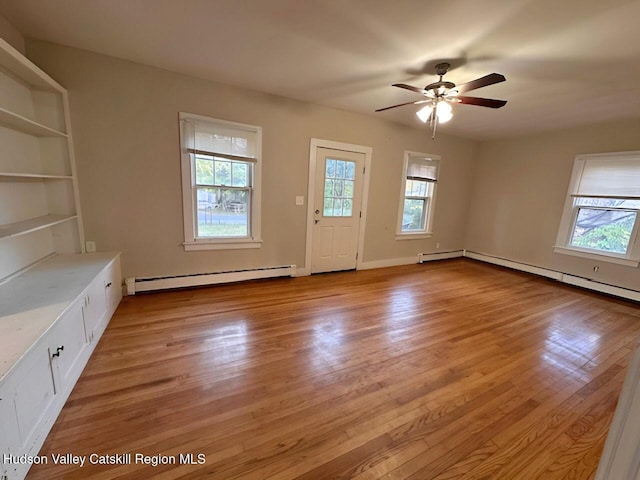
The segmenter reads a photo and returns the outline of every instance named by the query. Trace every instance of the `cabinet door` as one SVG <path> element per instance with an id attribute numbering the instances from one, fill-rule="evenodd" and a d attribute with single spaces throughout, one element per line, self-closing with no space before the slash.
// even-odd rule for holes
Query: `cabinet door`
<path id="1" fill-rule="evenodd" d="M 93 343 L 95 335 L 103 318 L 106 314 L 106 299 L 104 279 L 106 275 L 102 274 L 94 279 L 86 291 L 85 299 L 84 318 L 86 329 L 87 339 L 89 343 Z"/>
<path id="2" fill-rule="evenodd" d="M 50 406 L 55 396 L 53 377 L 48 347 L 41 343 L 36 346 L 33 351 L 28 354 L 19 368 L 15 372 L 15 377 L 19 379 L 14 390 L 14 403 L 20 439 L 21 452 L 29 454 L 36 454 L 30 450 L 47 432 L 38 427 L 47 419 Z"/>
<path id="3" fill-rule="evenodd" d="M 13 400 L 12 395 L 6 389 L 0 389 L 0 479 L 4 475 L 9 479 L 17 478 L 17 465 L 6 464 L 2 461 L 5 455 L 12 455 L 17 456 L 19 451 L 19 435 L 15 410 L 13 404 Z"/>
<path id="4" fill-rule="evenodd" d="M 122 284 L 121 269 L 119 259 L 117 259 L 108 266 L 105 282 L 105 286 L 108 310 L 110 315 L 115 311 L 122 298 Z"/>
<path id="5" fill-rule="evenodd" d="M 72 307 L 58 322 L 51 333 L 50 337 L 49 346 L 56 383 L 56 392 L 68 392 L 72 387 L 82 371 L 85 350 L 88 346 L 86 338 L 82 302 L 77 302 Z"/>

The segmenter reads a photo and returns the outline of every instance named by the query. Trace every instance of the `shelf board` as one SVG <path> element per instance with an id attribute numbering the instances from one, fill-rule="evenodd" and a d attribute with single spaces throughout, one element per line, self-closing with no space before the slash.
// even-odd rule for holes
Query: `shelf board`
<path id="1" fill-rule="evenodd" d="M 27 83 L 37 88 L 59 92 L 64 91 L 64 88 L 38 67 L 27 59 L 19 52 L 3 39 L 0 39 L 0 66 L 2 67 Z"/>
<path id="2" fill-rule="evenodd" d="M 51 214 L 10 224 L 0 225 L 0 239 L 5 238 L 18 236 L 46 228 L 77 218 L 77 215 L 57 215 Z"/>
<path id="3" fill-rule="evenodd" d="M 4 180 L 7 181 L 22 181 L 55 180 L 70 180 L 74 178 L 72 176 L 62 175 L 37 174 L 25 173 L 20 173 L 0 172 L 0 181 Z"/>
<path id="4" fill-rule="evenodd" d="M 67 137 L 67 134 L 40 124 L 20 115 L 0 107 L 0 125 L 1 125 L 32 135 L 43 137 Z"/>

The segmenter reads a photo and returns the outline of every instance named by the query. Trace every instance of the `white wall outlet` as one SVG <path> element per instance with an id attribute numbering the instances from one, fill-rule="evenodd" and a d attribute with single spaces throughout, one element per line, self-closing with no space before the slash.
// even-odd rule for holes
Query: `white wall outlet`
<path id="1" fill-rule="evenodd" d="M 304 196 L 296 196 L 296 204 L 297 206 L 301 206 L 304 205 Z"/>
<path id="2" fill-rule="evenodd" d="M 440 243 L 438 243 L 440 242 L 436 243 L 436 249 L 440 248 Z"/>
<path id="3" fill-rule="evenodd" d="M 87 253 L 97 252 L 96 251 L 96 245 L 95 241 L 86 241 L 85 244 L 85 248 Z"/>

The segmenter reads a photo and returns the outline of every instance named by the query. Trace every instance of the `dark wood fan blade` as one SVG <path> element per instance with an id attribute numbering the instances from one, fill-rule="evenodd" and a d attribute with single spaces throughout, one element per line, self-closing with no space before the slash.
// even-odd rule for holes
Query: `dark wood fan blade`
<path id="1" fill-rule="evenodd" d="M 460 93 L 462 93 L 487 86 L 505 81 L 507 79 L 502 75 L 497 73 L 493 73 L 472 81 L 456 86 L 456 90 Z"/>
<path id="2" fill-rule="evenodd" d="M 483 98 L 462 96 L 454 97 L 459 103 L 486 107 L 493 108 L 500 108 L 507 104 L 507 100 L 500 100 Z"/>
<path id="3" fill-rule="evenodd" d="M 424 94 L 424 90 L 407 84 L 393 84 L 392 86 L 409 90 L 420 94 Z"/>
<path id="4" fill-rule="evenodd" d="M 387 107 L 375 110 L 375 112 L 379 112 L 390 109 L 403 106 L 409 105 L 411 104 L 415 105 L 429 102 L 431 100 L 418 100 L 418 101 L 402 103 L 400 104 Z"/>

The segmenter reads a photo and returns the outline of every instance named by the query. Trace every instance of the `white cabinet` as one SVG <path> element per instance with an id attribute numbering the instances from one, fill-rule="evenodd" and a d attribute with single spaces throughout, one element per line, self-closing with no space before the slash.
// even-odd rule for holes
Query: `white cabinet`
<path id="1" fill-rule="evenodd" d="M 45 419 L 49 408 L 55 398 L 55 390 L 48 348 L 42 344 L 37 346 L 31 354 L 26 357 L 20 366 L 20 375 L 14 378 L 14 384 L 9 392 L 13 394 L 13 398 L 19 433 L 21 451 L 29 455 L 37 453 L 46 433 L 41 431 L 38 427 Z"/>
<path id="2" fill-rule="evenodd" d="M 121 298 L 117 293 L 121 284 L 119 254 L 98 253 L 92 254 L 58 255 L 38 264 L 0 286 L 0 456 L 7 450 L 12 456 L 37 455 L 47 435 L 98 342 Z M 21 479 L 26 475 L 29 465 L 9 464 L 0 468 L 0 480 L 4 474 L 10 478 Z"/>
<path id="3" fill-rule="evenodd" d="M 6 455 L 14 455 L 20 450 L 19 445 L 19 435 L 17 422 L 12 396 L 0 395 L 0 458 L 4 459 Z M 4 475 L 8 480 L 18 479 L 18 466 L 4 463 L 0 460 L 0 480 Z"/>
<path id="4" fill-rule="evenodd" d="M 104 273 L 90 285 L 84 297 L 84 310 L 85 314 L 84 318 L 86 329 L 87 341 L 92 344 L 96 336 L 101 334 L 100 328 L 104 318 L 107 314 L 107 304 L 104 279 Z"/>
<path id="5" fill-rule="evenodd" d="M 85 351 L 88 347 L 85 331 L 85 325 L 83 311 L 83 302 L 76 301 L 67 312 L 56 324 L 48 336 L 49 340 L 48 347 L 55 384 L 56 393 L 68 393 L 75 383 L 81 372 L 84 365 L 82 362 Z"/>
<path id="6" fill-rule="evenodd" d="M 69 126 L 67 91 L 2 39 L 0 39 L 0 282 L 44 257 L 56 253 L 82 253 L 84 243 L 79 205 L 71 132 Z"/>

